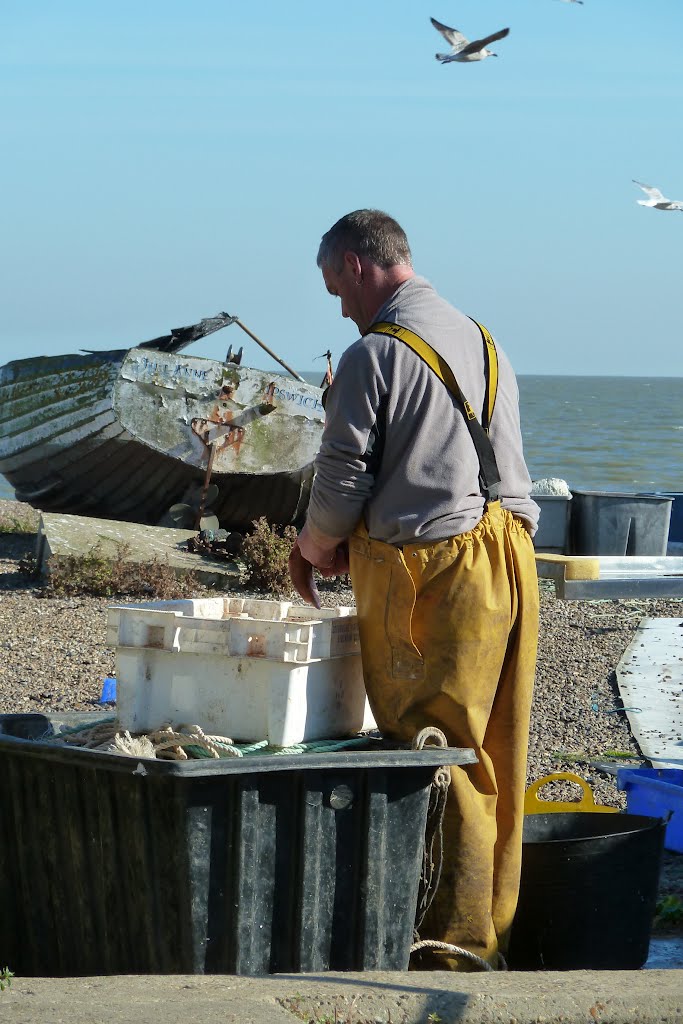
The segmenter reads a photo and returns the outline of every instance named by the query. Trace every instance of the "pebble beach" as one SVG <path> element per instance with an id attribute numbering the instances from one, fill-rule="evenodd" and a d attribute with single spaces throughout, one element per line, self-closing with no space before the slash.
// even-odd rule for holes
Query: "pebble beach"
<path id="1" fill-rule="evenodd" d="M 555 771 L 571 771 L 588 781 L 597 803 L 624 809 L 626 796 L 617 790 L 614 773 L 597 768 L 592 762 L 604 762 L 617 753 L 621 764 L 627 758 L 641 764 L 638 747 L 632 736 L 626 715 L 611 710 L 620 705 L 615 669 L 643 617 L 683 617 L 683 600 L 654 600 L 561 601 L 556 598 L 552 582 L 540 580 L 541 614 L 538 657 L 530 734 L 527 785 Z M 124 602 L 102 597 L 46 597 L 38 581 L 23 571 L 20 562 L 33 554 L 36 538 L 33 532 L 5 532 L 18 519 L 24 528 L 37 526 L 38 512 L 14 501 L 0 501 L 0 714 L 103 710 L 99 703 L 104 678 L 115 674 L 115 651 L 106 646 L 107 607 Z M 350 587 L 321 584 L 322 603 L 329 605 L 353 605 Z M 562 782 L 546 785 L 540 795 L 546 799 L 576 800 L 581 795 L 576 785 Z M 671 891 L 683 893 L 683 856 L 667 855 L 667 863 L 674 876 Z M 234 595 L 248 596 L 242 589 Z"/>
<path id="2" fill-rule="evenodd" d="M 683 600 L 558 601 L 551 582 L 541 580 L 541 626 L 530 737 L 528 783 L 557 770 L 573 770 L 589 780 L 598 803 L 623 806 L 623 794 L 617 792 L 612 777 L 593 768 L 589 762 L 606 758 L 610 752 L 640 757 L 625 714 L 607 712 L 619 703 L 615 669 L 643 617 L 683 617 Z M 122 600 L 83 596 L 63 598 L 45 596 L 37 581 L 21 571 L 20 560 L 32 554 L 36 542 L 34 533 L 0 533 L 0 713 L 59 712 L 97 710 L 104 678 L 115 674 L 115 651 L 106 646 L 107 607 Z M 12 517 L 37 525 L 37 511 L 18 502 L 0 502 L 0 523 L 10 523 Z M 337 583 L 320 589 L 322 602 L 328 605 L 353 605 L 352 590 Z M 553 799 L 552 788 L 542 794 Z"/>

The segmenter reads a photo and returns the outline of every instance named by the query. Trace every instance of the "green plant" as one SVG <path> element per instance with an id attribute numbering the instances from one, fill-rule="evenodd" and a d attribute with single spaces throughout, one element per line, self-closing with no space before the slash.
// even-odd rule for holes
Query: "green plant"
<path id="1" fill-rule="evenodd" d="M 297 536 L 296 528 L 289 526 L 283 528 L 272 526 L 262 517 L 254 522 L 252 532 L 245 536 L 242 546 L 241 557 L 246 573 L 246 582 L 257 589 L 290 596 L 293 590 L 288 569 L 288 558 Z"/>
<path id="2" fill-rule="evenodd" d="M 683 899 L 674 894 L 669 894 L 657 902 L 654 925 L 663 927 L 683 925 Z"/>
<path id="3" fill-rule="evenodd" d="M 30 555 L 19 560 L 18 567 L 21 573 L 34 579 L 38 579 L 41 577 L 42 573 L 40 564 L 34 555 Z"/>
<path id="4" fill-rule="evenodd" d="M 0 969 L 0 991 L 4 991 L 5 988 L 9 988 L 11 986 L 11 982 L 14 975 L 12 971 L 7 967 Z"/>
<path id="5" fill-rule="evenodd" d="M 15 514 L 9 515 L 5 513 L 0 513 L 0 534 L 31 534 L 36 533 L 37 527 L 37 523 L 27 516 L 18 516 Z"/>
<path id="6" fill-rule="evenodd" d="M 580 752 L 560 751 L 553 751 L 552 758 L 554 762 L 575 763 L 579 764 L 588 760 L 587 754 Z"/>
<path id="7" fill-rule="evenodd" d="M 168 563 L 155 558 L 149 562 L 131 562 L 129 545 L 117 544 L 112 558 L 104 555 L 98 543 L 87 554 L 52 556 L 48 562 L 48 576 L 45 583 L 45 593 L 50 596 L 80 595 L 103 596 L 142 596 L 165 600 L 189 596 L 203 588 L 194 573 L 190 572 L 178 577 Z"/>

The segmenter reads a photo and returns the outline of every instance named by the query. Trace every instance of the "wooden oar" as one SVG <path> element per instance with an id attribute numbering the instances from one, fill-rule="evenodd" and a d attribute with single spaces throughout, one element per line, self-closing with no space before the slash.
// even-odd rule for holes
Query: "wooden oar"
<path id="1" fill-rule="evenodd" d="M 233 321 L 251 338 L 259 345 L 274 359 L 290 373 L 293 377 L 302 382 L 307 383 L 303 377 L 302 377 L 292 369 L 282 360 L 264 343 L 243 324 L 239 318 L 235 317 Z"/>

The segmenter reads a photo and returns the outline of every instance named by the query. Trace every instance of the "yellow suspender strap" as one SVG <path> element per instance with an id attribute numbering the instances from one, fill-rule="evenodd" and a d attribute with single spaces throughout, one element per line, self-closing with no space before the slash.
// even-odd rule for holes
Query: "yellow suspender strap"
<path id="1" fill-rule="evenodd" d="M 462 394 L 450 367 L 429 344 L 413 332 L 395 323 L 380 322 L 372 325 L 366 333 L 381 333 L 393 336 L 404 342 L 425 361 L 452 393 L 461 399 L 467 418 L 473 420 L 476 416 L 469 402 Z M 488 330 L 476 321 L 473 321 L 480 330 L 484 344 L 484 353 L 486 390 L 482 426 L 488 432 L 497 394 L 498 378 L 498 360 L 494 341 Z"/>
<path id="2" fill-rule="evenodd" d="M 492 445 L 488 436 L 488 428 L 497 389 L 497 357 L 494 344 L 489 333 L 479 325 L 484 341 L 486 379 L 486 398 L 484 412 L 484 425 L 480 424 L 472 407 L 461 391 L 453 373 L 446 361 L 426 342 L 412 331 L 395 323 L 379 322 L 371 325 L 364 334 L 381 333 L 395 337 L 413 350 L 437 375 L 462 407 L 473 443 L 476 449 L 480 467 L 480 476 L 483 492 L 487 502 L 497 500 L 499 496 L 500 477 Z M 494 379 L 495 387 L 489 387 L 489 379 Z"/>

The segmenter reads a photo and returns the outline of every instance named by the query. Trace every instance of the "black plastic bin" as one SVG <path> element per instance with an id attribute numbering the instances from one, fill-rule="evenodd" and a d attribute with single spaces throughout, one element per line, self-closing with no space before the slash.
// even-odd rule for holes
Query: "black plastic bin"
<path id="1" fill-rule="evenodd" d="M 570 532 L 572 553 L 583 555 L 632 556 L 666 556 L 672 502 L 673 498 L 651 494 L 579 490 L 572 490 L 572 506 Z"/>
<path id="2" fill-rule="evenodd" d="M 646 962 L 656 903 L 666 823 L 662 819 L 632 814 L 595 812 L 558 812 L 525 816 L 520 896 L 511 934 L 508 963 L 511 970 L 637 970 Z"/>
<path id="3" fill-rule="evenodd" d="M 429 791 L 436 765 L 474 762 L 473 751 L 449 748 L 414 751 L 370 739 L 367 749 L 319 754 L 265 755 L 215 760 L 165 761 L 94 752 L 31 739 L 102 715 L 0 715 L 0 768 L 4 795 L 0 803 L 0 962 L 27 976 L 63 976 L 141 973 L 231 973 L 247 975 L 328 970 L 403 970 L 408 966 L 420 876 Z"/>

